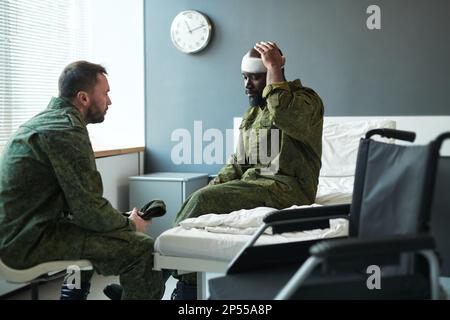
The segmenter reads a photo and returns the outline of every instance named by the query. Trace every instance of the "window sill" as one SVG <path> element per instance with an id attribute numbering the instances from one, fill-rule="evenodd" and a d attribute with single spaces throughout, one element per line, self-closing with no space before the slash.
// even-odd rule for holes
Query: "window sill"
<path id="1" fill-rule="evenodd" d="M 136 153 L 143 152 L 145 151 L 145 147 L 141 146 L 143 147 L 133 147 L 119 148 L 115 148 L 95 147 L 94 150 L 95 158 L 101 158 L 120 155 Z M 0 156 L 2 155 L 4 146 L 0 146 Z"/>
<path id="2" fill-rule="evenodd" d="M 94 153 L 96 158 L 101 158 L 120 155 L 144 152 L 145 148 L 146 147 L 137 147 L 117 148 L 105 148 L 95 147 L 94 149 Z"/>

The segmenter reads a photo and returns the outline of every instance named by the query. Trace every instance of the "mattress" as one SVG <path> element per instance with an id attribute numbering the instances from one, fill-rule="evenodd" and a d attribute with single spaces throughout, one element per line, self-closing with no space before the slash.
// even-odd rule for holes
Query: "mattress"
<path id="1" fill-rule="evenodd" d="M 220 233 L 216 231 L 212 232 L 207 228 L 193 227 L 188 228 L 180 226 L 175 228 L 170 229 L 161 234 L 155 241 L 155 251 L 164 256 L 171 256 L 202 259 L 207 259 L 223 261 L 231 261 L 246 243 L 251 239 L 251 235 L 245 234 Z M 332 219 L 330 222 L 330 228 L 288 233 L 277 235 L 265 234 L 261 236 L 256 245 L 308 240 L 344 236 L 348 235 L 348 221 L 345 219 Z M 350 176 L 348 177 L 326 177 L 320 178 L 316 200 L 316 205 L 325 205 L 350 203 L 352 193 L 354 177 Z M 246 215 L 251 215 L 252 210 L 256 213 L 260 214 L 260 208 L 256 208 L 249 210 L 243 210 L 229 214 Z M 203 219 L 203 216 L 196 219 Z"/>
<path id="2" fill-rule="evenodd" d="M 207 259 L 223 261 L 231 261 L 246 243 L 251 239 L 251 235 L 229 234 L 214 233 L 203 229 L 192 228 L 188 229 L 181 227 L 177 227 L 168 230 L 160 235 L 156 240 L 154 249 L 162 255 L 202 259 Z M 279 243 L 344 236 L 348 235 L 348 221 L 345 219 L 331 219 L 329 229 L 319 229 L 301 232 L 284 233 L 279 235 L 271 235 L 263 234 L 255 245 Z"/>

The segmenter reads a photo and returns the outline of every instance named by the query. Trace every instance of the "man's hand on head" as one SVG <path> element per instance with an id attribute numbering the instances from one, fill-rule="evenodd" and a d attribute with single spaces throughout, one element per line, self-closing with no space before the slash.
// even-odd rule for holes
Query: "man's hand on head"
<path id="1" fill-rule="evenodd" d="M 285 81 L 283 74 L 282 69 L 285 63 L 285 58 L 281 54 L 279 49 L 275 43 L 270 41 L 256 43 L 254 49 L 260 53 L 262 61 L 264 65 L 267 69 L 267 84 L 273 84 L 271 83 L 281 82 Z"/>

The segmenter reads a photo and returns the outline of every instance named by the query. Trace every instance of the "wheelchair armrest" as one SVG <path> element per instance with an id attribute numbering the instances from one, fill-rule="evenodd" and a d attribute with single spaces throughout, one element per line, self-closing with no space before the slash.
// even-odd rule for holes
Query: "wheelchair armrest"
<path id="1" fill-rule="evenodd" d="M 229 265 L 227 272 L 227 274 L 239 273 L 240 272 L 250 270 L 264 269 L 265 268 L 290 265 L 294 263 L 300 266 L 309 256 L 309 248 L 319 242 L 333 241 L 338 238 L 326 238 L 324 239 L 316 239 L 301 241 L 280 243 L 276 243 L 247 247 L 238 254 Z"/>
<path id="2" fill-rule="evenodd" d="M 349 214 L 350 208 L 350 204 L 343 204 L 339 205 L 321 206 L 313 207 L 309 207 L 294 209 L 285 209 L 274 212 L 268 215 L 263 219 L 264 223 L 268 223 L 293 220 L 307 218 L 313 218 L 326 217 L 332 215 L 340 215 Z"/>
<path id="3" fill-rule="evenodd" d="M 316 243 L 310 249 L 310 254 L 320 258 L 341 258 L 357 256 L 368 256 L 379 255 L 398 254 L 404 252 L 417 251 L 435 249 L 435 243 L 432 236 L 425 234 L 415 234 L 413 235 L 401 235 L 378 238 L 365 239 L 355 238 L 348 238 Z"/>
<path id="4" fill-rule="evenodd" d="M 288 232 L 309 230 L 321 228 L 329 228 L 329 219 L 342 218 L 349 219 L 350 204 L 344 204 L 342 205 L 323 206 L 313 207 L 308 207 L 296 209 L 286 209 L 274 212 L 266 216 L 263 220 L 267 226 L 272 226 L 273 234 Z"/>

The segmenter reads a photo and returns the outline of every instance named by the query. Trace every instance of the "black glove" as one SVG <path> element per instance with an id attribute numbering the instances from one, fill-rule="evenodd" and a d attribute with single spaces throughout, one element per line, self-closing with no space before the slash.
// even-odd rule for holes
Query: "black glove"
<path id="1" fill-rule="evenodd" d="M 163 216 L 166 212 L 166 207 L 165 203 L 161 200 L 152 200 L 141 208 L 139 214 L 143 220 L 149 220 L 155 217 L 159 217 Z"/>
<path id="2" fill-rule="evenodd" d="M 161 200 L 155 199 L 157 200 L 153 200 L 146 204 L 141 208 L 139 213 L 138 213 L 141 218 L 145 220 L 149 220 L 156 217 L 160 217 L 164 215 L 166 212 L 166 207 L 165 203 Z M 128 217 L 130 213 L 126 212 L 128 213 L 123 213 L 124 215 Z"/>

